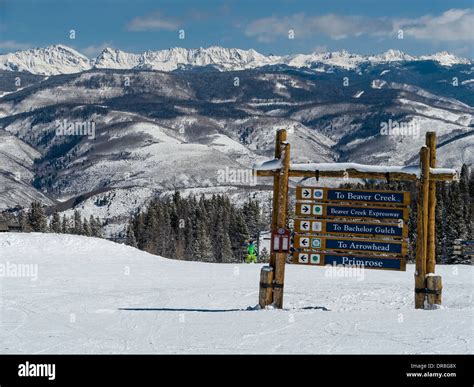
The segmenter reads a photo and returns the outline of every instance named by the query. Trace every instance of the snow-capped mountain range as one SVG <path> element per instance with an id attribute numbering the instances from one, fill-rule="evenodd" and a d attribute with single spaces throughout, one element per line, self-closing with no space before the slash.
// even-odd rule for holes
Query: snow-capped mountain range
<path id="1" fill-rule="evenodd" d="M 418 163 L 418 154 L 427 131 L 435 130 L 438 135 L 438 163 L 440 167 L 459 168 L 461 164 L 474 165 L 474 67 L 470 61 L 445 53 L 417 58 L 392 50 L 380 55 L 364 56 L 341 52 L 279 57 L 262 55 L 253 50 L 226 49 L 219 47 L 190 50 L 181 48 L 136 54 L 106 48 L 94 61 L 64 45 L 0 55 L 0 211 L 28 206 L 33 199 L 67 212 L 77 208 L 87 217 L 92 214 L 108 220 L 111 233 L 127 221 L 128 216 L 154 196 L 171 192 L 175 189 L 195 194 L 225 192 L 237 201 L 254 194 L 263 196 L 271 190 L 271 181 L 263 179 L 255 184 L 244 179 L 236 183 L 226 173 L 232 171 L 249 172 L 253 164 L 272 157 L 275 129 L 288 128 L 293 162 L 354 162 L 373 165 L 408 166 Z M 56 130 L 66 123 L 76 125 L 94 125 L 94 135 L 63 135 Z M 395 127 L 399 124 L 411 130 L 405 136 L 381 132 L 382 125 Z M 235 87 L 235 74 L 229 70 L 239 70 L 239 87 Z M 15 83 L 20 76 L 22 85 Z"/>
<path id="2" fill-rule="evenodd" d="M 252 49 L 246 50 L 213 46 L 206 48 L 188 49 L 179 47 L 156 51 L 147 51 L 139 54 L 126 52 L 118 49 L 106 48 L 95 59 L 90 59 L 74 49 L 64 45 L 54 45 L 44 48 L 37 48 L 0 55 L 0 70 L 27 72 L 32 74 L 47 75 L 70 74 L 92 69 L 108 69 L 172 71 L 185 66 L 211 66 L 221 71 L 230 71 L 250 69 L 273 65 L 282 65 L 299 68 L 310 68 L 320 71 L 333 67 L 345 69 L 357 69 L 360 65 L 400 62 L 432 60 L 443 66 L 452 66 L 458 64 L 472 64 L 471 60 L 453 55 L 447 52 L 440 52 L 435 54 L 414 57 L 397 50 L 389 50 L 382 54 L 365 56 L 342 51 L 321 53 L 285 55 L 286 56 L 264 55 Z"/>

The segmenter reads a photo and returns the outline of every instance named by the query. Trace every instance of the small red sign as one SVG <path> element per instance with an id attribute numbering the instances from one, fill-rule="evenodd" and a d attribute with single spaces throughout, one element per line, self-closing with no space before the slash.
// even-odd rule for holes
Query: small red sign
<path id="1" fill-rule="evenodd" d="M 291 233 L 289 229 L 281 228 L 272 231 L 271 249 L 273 253 L 286 253 L 290 251 L 290 243 Z"/>

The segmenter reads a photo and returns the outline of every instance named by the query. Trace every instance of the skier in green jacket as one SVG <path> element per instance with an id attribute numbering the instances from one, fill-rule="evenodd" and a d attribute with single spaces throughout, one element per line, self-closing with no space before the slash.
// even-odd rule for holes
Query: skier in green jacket
<path id="1" fill-rule="evenodd" d="M 248 245 L 247 248 L 247 254 L 246 263 L 248 263 L 252 262 L 257 263 L 257 252 L 254 244 L 252 240 L 250 240 Z"/>

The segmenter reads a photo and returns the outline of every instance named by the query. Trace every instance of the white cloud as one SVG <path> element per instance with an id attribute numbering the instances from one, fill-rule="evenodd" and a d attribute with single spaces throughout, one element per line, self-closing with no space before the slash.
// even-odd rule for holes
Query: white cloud
<path id="1" fill-rule="evenodd" d="M 319 34 L 325 35 L 335 40 L 361 36 L 395 36 L 399 29 L 403 29 L 406 37 L 436 41 L 474 41 L 474 36 L 472 28 L 474 24 L 474 11 L 470 9 L 451 9 L 438 16 L 426 15 L 419 18 L 407 19 L 400 19 L 385 17 L 374 17 L 332 14 L 309 16 L 303 13 L 296 14 L 284 17 L 268 17 L 255 20 L 246 26 L 245 34 L 250 37 L 255 37 L 259 42 L 268 43 L 279 37 L 288 37 L 288 30 L 293 30 L 296 38 L 307 38 Z"/>
<path id="2" fill-rule="evenodd" d="M 94 58 L 98 56 L 103 50 L 112 46 L 111 42 L 105 42 L 99 45 L 91 45 L 80 49 L 79 51 L 85 55 L 90 58 Z"/>
<path id="3" fill-rule="evenodd" d="M 137 31 L 160 30 L 167 30 L 171 31 L 176 30 L 179 26 L 179 21 L 173 18 L 165 17 L 158 12 L 156 12 L 147 16 L 141 17 L 136 17 L 131 20 L 127 25 L 127 29 L 130 31 Z"/>
<path id="4" fill-rule="evenodd" d="M 426 15 L 417 19 L 401 19 L 394 22 L 394 28 L 404 30 L 406 36 L 418 39 L 438 41 L 474 41 L 474 10 L 470 9 L 451 9 L 438 16 Z"/>
<path id="5" fill-rule="evenodd" d="M 247 36 L 255 37 L 259 42 L 269 42 L 273 41 L 278 37 L 284 37 L 288 36 L 288 31 L 293 30 L 295 34 L 295 38 L 305 38 L 318 33 L 326 35 L 336 40 L 346 38 L 350 36 L 358 36 L 383 31 L 384 34 L 392 31 L 392 25 L 384 19 L 377 19 L 360 16 L 348 16 L 332 14 L 313 16 L 308 16 L 302 13 L 281 18 L 279 17 L 271 17 L 258 19 L 250 23 L 246 28 L 245 32 Z"/>
<path id="6" fill-rule="evenodd" d="M 21 43 L 16 41 L 10 40 L 6 41 L 0 41 L 0 48 L 1 50 L 10 51 L 25 50 L 33 47 L 33 45 L 29 43 Z"/>

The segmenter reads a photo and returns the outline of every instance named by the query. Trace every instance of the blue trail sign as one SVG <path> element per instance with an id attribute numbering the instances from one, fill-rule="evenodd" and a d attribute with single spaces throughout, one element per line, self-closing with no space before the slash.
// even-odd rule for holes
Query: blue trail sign
<path id="1" fill-rule="evenodd" d="M 326 202 L 364 203 L 375 203 L 388 205 L 407 206 L 410 202 L 410 194 L 407 192 L 376 190 L 365 190 L 343 189 L 320 187 L 297 187 L 296 192 L 297 200 L 302 200 Z"/>
<path id="2" fill-rule="evenodd" d="M 401 241 L 376 239 L 344 238 L 308 235 L 296 235 L 294 239 L 294 247 L 308 249 L 318 251 L 368 252 L 373 253 L 390 254 L 405 255 L 407 251 L 407 244 Z"/>
<path id="3" fill-rule="evenodd" d="M 406 271 L 406 260 L 401 257 L 370 256 L 343 254 L 308 252 L 304 251 L 302 252 L 293 252 L 293 263 L 298 264 L 303 264 L 323 266 L 331 266 L 354 267 L 369 269 L 394 270 L 399 271 Z"/>
<path id="4" fill-rule="evenodd" d="M 403 222 L 398 224 L 390 223 L 362 222 L 335 221 L 329 220 L 295 219 L 295 231 L 298 233 L 321 234 L 338 235 L 361 236 L 375 235 L 380 236 L 400 238 L 406 238 L 408 235 L 407 225 Z"/>
<path id="5" fill-rule="evenodd" d="M 395 220 L 396 221 L 402 219 L 406 222 L 409 217 L 409 212 L 408 208 L 395 208 L 384 206 L 377 206 L 351 205 L 352 206 L 338 204 L 322 203 L 308 203 L 298 202 L 296 206 L 296 214 L 298 215 L 316 218 L 339 218 L 362 219 Z"/>

